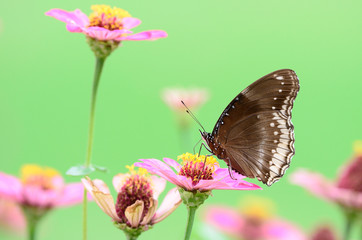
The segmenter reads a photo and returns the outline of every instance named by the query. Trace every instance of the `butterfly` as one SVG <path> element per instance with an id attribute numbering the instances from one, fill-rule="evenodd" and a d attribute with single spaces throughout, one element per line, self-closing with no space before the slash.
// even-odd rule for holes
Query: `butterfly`
<path id="1" fill-rule="evenodd" d="M 212 132 L 200 131 L 203 138 L 212 154 L 225 161 L 230 168 L 243 175 L 250 178 L 256 178 L 260 181 L 270 186 L 281 178 L 290 164 L 291 158 L 295 155 L 294 142 L 294 127 L 291 121 L 291 113 L 294 101 L 300 88 L 298 78 L 295 72 L 289 69 L 282 69 L 271 73 L 261 78 L 250 85 L 237 95 L 224 110 L 216 123 Z"/>

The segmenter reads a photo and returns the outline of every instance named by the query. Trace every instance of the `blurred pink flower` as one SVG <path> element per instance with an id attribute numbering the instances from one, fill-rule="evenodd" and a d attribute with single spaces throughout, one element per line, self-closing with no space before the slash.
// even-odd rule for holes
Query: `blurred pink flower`
<path id="1" fill-rule="evenodd" d="M 172 110 L 176 111 L 180 111 L 184 113 L 185 108 L 183 104 L 182 105 L 181 100 L 191 109 L 195 109 L 200 107 L 208 100 L 209 96 L 208 91 L 204 89 L 194 89 L 168 88 L 170 89 L 165 89 L 162 94 L 162 97 L 164 101 Z"/>
<path id="2" fill-rule="evenodd" d="M 311 240 L 336 240 L 337 238 L 333 230 L 328 226 L 319 226 L 312 235 Z"/>
<path id="3" fill-rule="evenodd" d="M 165 158 L 161 161 L 156 159 L 139 159 L 143 162 L 136 162 L 135 166 L 141 167 L 146 169 L 150 172 L 158 175 L 170 182 L 187 191 L 193 191 L 197 190 L 201 192 L 208 191 L 215 189 L 244 190 L 252 190 L 261 189 L 259 186 L 242 180 L 245 177 L 233 171 L 234 180 L 230 177 L 228 169 L 220 168 L 216 159 L 212 156 L 208 157 L 195 155 L 187 153 L 177 157 L 183 161 L 182 165 L 173 159 Z M 204 161 L 206 157 L 206 162 L 204 167 Z"/>
<path id="4" fill-rule="evenodd" d="M 158 204 L 158 198 L 165 188 L 166 182 L 165 180 L 156 176 L 149 176 L 143 168 L 136 172 L 133 167 L 129 167 L 130 171 L 130 174 L 118 174 L 113 179 L 113 183 L 114 187 L 118 193 L 116 203 L 110 193 L 109 189 L 103 181 L 97 179 L 92 181 L 87 177 L 82 181 L 87 190 L 92 196 L 100 208 L 108 215 L 109 215 L 117 226 L 122 229 L 130 228 L 134 229 L 141 228 L 144 232 L 150 226 L 163 220 L 169 215 L 180 205 L 181 201 L 179 194 L 175 188 L 170 190 L 165 197 L 160 207 L 157 210 Z"/>
<path id="5" fill-rule="evenodd" d="M 55 169 L 49 168 L 43 168 L 37 165 L 24 165 L 21 170 L 21 178 L 19 179 L 14 176 L 3 173 L 0 172 L 0 197 L 6 198 L 15 202 L 22 206 L 29 207 L 33 207 L 47 210 L 56 207 L 62 207 L 77 204 L 82 202 L 84 189 L 81 183 L 73 183 L 65 185 L 61 176 Z"/>
<path id="6" fill-rule="evenodd" d="M 307 239 L 302 232 L 294 225 L 284 220 L 269 216 L 268 209 L 266 209 L 265 205 L 253 200 L 252 205 L 248 204 L 244 205 L 246 212 L 240 212 L 236 209 L 224 206 L 217 206 L 207 207 L 205 210 L 204 219 L 208 224 L 229 235 L 236 239 L 249 240 L 305 240 Z"/>
<path id="7" fill-rule="evenodd" d="M 82 33 L 91 38 L 103 41 L 113 40 L 118 42 L 123 41 L 131 41 L 154 40 L 167 37 L 167 32 L 160 30 L 151 30 L 138 33 L 131 35 L 127 35 L 132 33 L 131 29 L 138 26 L 141 22 L 138 18 L 132 18 L 130 14 L 126 11 L 117 7 L 112 8 L 107 5 L 93 5 L 92 8 L 93 12 L 89 17 L 82 12 L 81 10 L 77 9 L 71 12 L 60 9 L 52 9 L 44 14 L 55 18 L 66 23 L 66 27 L 69 32 L 77 32 Z"/>
<path id="8" fill-rule="evenodd" d="M 25 231 L 26 225 L 26 221 L 23 213 L 19 205 L 12 201 L 4 198 L 0 196 L 0 229 L 1 229 L 14 233 L 19 234 L 23 234 Z"/>
<path id="9" fill-rule="evenodd" d="M 357 142 L 356 145 L 356 151 L 350 162 L 345 166 L 343 168 L 339 177 L 336 182 L 332 182 L 324 178 L 321 174 L 302 169 L 293 173 L 291 177 L 291 182 L 295 184 L 303 187 L 318 197 L 328 201 L 336 203 L 346 208 L 361 211 L 362 209 L 362 148 L 358 145 L 362 144 Z"/>

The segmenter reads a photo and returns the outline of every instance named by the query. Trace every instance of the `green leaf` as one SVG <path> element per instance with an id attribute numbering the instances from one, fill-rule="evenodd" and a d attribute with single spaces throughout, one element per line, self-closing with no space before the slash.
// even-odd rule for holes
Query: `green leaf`
<path id="1" fill-rule="evenodd" d="M 84 176 L 88 175 L 96 170 L 95 169 L 93 166 L 86 167 L 82 165 L 77 165 L 79 166 L 74 166 L 67 170 L 66 174 L 72 176 Z"/>
<path id="2" fill-rule="evenodd" d="M 104 173 L 108 173 L 108 169 L 105 167 L 93 164 L 90 165 L 97 171 L 103 172 Z"/>

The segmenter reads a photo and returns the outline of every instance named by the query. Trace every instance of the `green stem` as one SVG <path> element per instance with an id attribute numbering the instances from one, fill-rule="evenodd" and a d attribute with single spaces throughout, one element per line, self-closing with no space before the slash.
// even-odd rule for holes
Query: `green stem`
<path id="1" fill-rule="evenodd" d="M 83 240 L 86 240 L 87 238 L 87 190 L 85 189 L 84 188 L 83 204 Z"/>
<path id="2" fill-rule="evenodd" d="M 96 103 L 97 92 L 101 74 L 105 60 L 105 58 L 96 58 L 96 63 L 94 77 L 92 94 L 91 101 L 90 119 L 89 126 L 88 139 L 88 143 L 86 159 L 85 166 L 89 168 L 91 161 L 91 157 L 93 144 L 94 124 L 95 107 Z"/>
<path id="3" fill-rule="evenodd" d="M 127 235 L 127 240 L 137 240 L 138 236 Z"/>
<path id="4" fill-rule="evenodd" d="M 195 216 L 195 215 L 197 208 L 198 207 L 188 207 L 188 217 L 186 229 L 185 236 L 184 240 L 189 240 L 190 238 L 192 229 Z"/>
<path id="5" fill-rule="evenodd" d="M 101 74 L 105 60 L 105 58 L 102 58 L 96 57 L 96 63 L 94 75 L 93 86 L 92 94 L 91 99 L 90 120 L 89 123 L 88 142 L 86 159 L 85 163 L 85 167 L 89 167 L 91 162 L 92 149 L 93 145 L 94 123 L 95 108 L 96 102 L 97 92 Z M 84 190 L 83 205 L 83 240 L 87 240 L 87 192 L 88 191 Z"/>
<path id="6" fill-rule="evenodd" d="M 189 146 L 191 142 L 190 132 L 188 126 L 181 126 L 183 125 L 179 126 L 180 142 L 180 148 L 181 152 L 185 152 L 188 149 L 190 149 L 190 146 Z"/>
<path id="7" fill-rule="evenodd" d="M 139 236 L 141 233 L 141 231 L 136 231 L 138 230 L 133 231 L 135 229 L 130 230 L 132 231 L 125 230 L 124 231 L 127 240 L 137 240 Z"/>
<path id="8" fill-rule="evenodd" d="M 346 213 L 346 222 L 344 236 L 343 240 L 348 240 L 350 236 L 350 231 L 351 233 L 352 226 L 356 217 L 357 216 L 353 213 Z"/>
<path id="9" fill-rule="evenodd" d="M 36 221 L 28 221 L 27 225 L 29 226 L 27 226 L 28 230 L 28 239 L 31 240 L 35 240 L 36 224 L 37 226 Z"/>
<path id="10" fill-rule="evenodd" d="M 35 240 L 36 238 L 36 229 L 40 220 L 46 213 L 49 209 L 45 208 L 40 208 L 27 206 L 23 206 L 22 209 L 26 218 L 27 223 L 28 239 L 31 240 Z"/>

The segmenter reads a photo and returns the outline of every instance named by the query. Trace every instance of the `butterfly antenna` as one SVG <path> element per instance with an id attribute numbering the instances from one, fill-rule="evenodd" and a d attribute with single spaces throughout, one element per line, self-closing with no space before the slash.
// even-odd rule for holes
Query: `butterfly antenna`
<path id="1" fill-rule="evenodd" d="M 185 107 L 186 109 L 186 111 L 194 120 L 196 122 L 200 125 L 204 132 L 206 132 L 206 131 L 199 121 L 196 117 L 186 105 L 183 101 L 182 99 L 181 102 Z"/>

